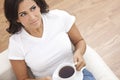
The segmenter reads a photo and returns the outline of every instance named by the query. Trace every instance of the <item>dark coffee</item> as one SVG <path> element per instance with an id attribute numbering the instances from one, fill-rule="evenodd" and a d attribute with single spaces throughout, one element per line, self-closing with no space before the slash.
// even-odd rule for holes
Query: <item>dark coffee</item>
<path id="1" fill-rule="evenodd" d="M 59 72 L 59 76 L 62 78 L 67 78 L 71 77 L 74 73 L 75 72 L 73 67 L 69 66 L 66 66 L 62 68 L 61 69 Z"/>

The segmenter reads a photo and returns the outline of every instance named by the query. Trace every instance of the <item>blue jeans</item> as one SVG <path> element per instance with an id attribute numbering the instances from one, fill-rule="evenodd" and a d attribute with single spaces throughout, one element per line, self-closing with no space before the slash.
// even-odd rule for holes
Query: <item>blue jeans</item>
<path id="1" fill-rule="evenodd" d="M 83 72 L 83 80 L 96 80 L 92 74 L 91 72 L 90 72 L 86 69 L 84 69 Z"/>

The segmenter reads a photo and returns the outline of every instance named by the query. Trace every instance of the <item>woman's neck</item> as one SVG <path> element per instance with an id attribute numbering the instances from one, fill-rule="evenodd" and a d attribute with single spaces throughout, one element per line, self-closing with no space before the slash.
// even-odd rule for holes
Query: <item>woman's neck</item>
<path id="1" fill-rule="evenodd" d="M 41 28 L 34 29 L 36 30 L 31 30 L 30 35 L 37 37 L 42 37 L 43 32 L 43 28 L 39 27 Z"/>
<path id="2" fill-rule="evenodd" d="M 43 33 L 43 25 L 41 23 L 41 26 L 35 29 L 26 29 L 27 32 L 31 35 L 37 37 L 42 37 Z"/>

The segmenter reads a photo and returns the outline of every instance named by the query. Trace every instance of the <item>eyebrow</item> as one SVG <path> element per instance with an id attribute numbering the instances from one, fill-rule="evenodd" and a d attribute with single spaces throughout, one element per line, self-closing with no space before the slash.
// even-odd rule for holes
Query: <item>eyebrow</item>
<path id="1" fill-rule="evenodd" d="M 25 13 L 25 11 L 21 11 L 23 12 L 17 13 L 20 14 Z"/>
<path id="2" fill-rule="evenodd" d="M 19 13 L 18 14 L 18 15 L 26 12 L 27 11 L 23 11 Z M 36 6 L 34 5 L 33 5 L 28 9 L 32 9 L 32 7 Z"/>
<path id="3" fill-rule="evenodd" d="M 36 6 L 34 5 L 31 7 L 29 8 L 31 9 Z"/>

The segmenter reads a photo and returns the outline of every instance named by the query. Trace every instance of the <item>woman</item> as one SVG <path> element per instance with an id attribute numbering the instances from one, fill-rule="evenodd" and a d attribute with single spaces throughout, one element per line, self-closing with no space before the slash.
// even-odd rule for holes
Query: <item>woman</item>
<path id="1" fill-rule="evenodd" d="M 14 71 L 18 80 L 52 80 L 52 75 L 54 71 L 58 66 L 60 64 L 64 62 L 72 62 L 76 63 L 77 61 L 76 68 L 79 72 L 80 70 L 84 65 L 85 67 L 85 62 L 83 58 L 84 52 L 85 54 L 86 45 L 84 40 L 76 27 L 75 22 L 75 17 L 62 10 L 53 10 L 49 11 L 48 6 L 44 0 L 5 0 L 5 5 L 4 3 L 5 11 L 5 15 L 10 25 L 8 29 L 7 30 L 11 35 L 10 39 L 9 40 L 9 48 L 8 46 L 9 52 L 9 56 L 8 56 L 12 65 Z M 29 67 L 35 77 L 35 79 L 30 78 L 27 71 L 28 67 Z M 74 44 L 75 48 L 74 54 L 73 52 L 71 43 Z M 90 73 L 86 70 L 82 72 L 86 71 L 88 73 Z M 94 80 L 94 79 L 95 78 L 91 79 Z"/>

